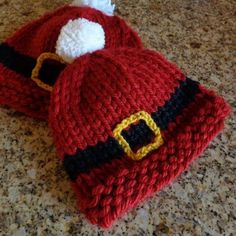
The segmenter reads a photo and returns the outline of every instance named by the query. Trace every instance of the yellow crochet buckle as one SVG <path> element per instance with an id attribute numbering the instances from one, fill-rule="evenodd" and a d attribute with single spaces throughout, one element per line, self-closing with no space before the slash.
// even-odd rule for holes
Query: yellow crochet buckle
<path id="1" fill-rule="evenodd" d="M 148 113 L 144 111 L 139 111 L 141 112 L 136 113 L 125 119 L 119 124 L 116 127 L 113 131 L 113 134 L 115 138 L 123 149 L 126 154 L 133 160 L 140 160 L 153 150 L 157 149 L 164 143 L 163 139 L 161 135 L 160 129 L 152 118 Z M 148 127 L 154 132 L 155 136 L 153 142 L 141 148 L 135 153 L 132 150 L 129 144 L 124 138 L 121 133 L 122 131 L 132 124 L 135 123 L 140 120 L 144 120 Z"/>
<path id="2" fill-rule="evenodd" d="M 42 67 L 44 61 L 47 60 L 54 60 L 59 62 L 63 64 L 66 64 L 64 60 L 60 58 L 57 54 L 48 52 L 44 52 L 46 53 L 42 53 L 37 59 L 37 62 L 33 70 L 32 71 L 31 78 L 37 85 L 45 90 L 52 92 L 52 86 L 49 85 L 43 82 L 39 79 L 39 73 Z"/>

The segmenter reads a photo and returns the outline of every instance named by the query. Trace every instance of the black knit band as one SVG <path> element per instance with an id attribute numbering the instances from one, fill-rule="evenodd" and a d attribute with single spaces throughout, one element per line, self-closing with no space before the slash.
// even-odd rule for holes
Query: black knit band
<path id="1" fill-rule="evenodd" d="M 27 78 L 31 77 L 32 70 L 33 70 L 35 66 L 37 61 L 36 59 L 26 55 L 24 55 L 18 52 L 13 48 L 6 43 L 2 43 L 1 45 L 0 43 L 0 63 L 4 65 L 7 68 Z M 39 78 L 41 81 L 51 86 L 55 83 L 58 77 L 61 72 L 65 67 L 65 65 L 54 61 L 45 61 L 40 71 Z"/>
<path id="2" fill-rule="evenodd" d="M 123 158 L 124 152 L 122 148 L 119 144 L 117 140 L 110 136 L 105 143 L 99 142 L 97 145 L 88 147 L 84 150 L 78 150 L 75 155 L 66 155 L 64 159 L 64 166 L 71 180 L 74 182 L 79 174 L 87 172 L 93 168 L 97 167 L 101 165 L 109 162 L 115 159 Z M 170 122 L 174 121 L 175 119 L 188 104 L 193 100 L 195 96 L 199 91 L 199 83 L 188 78 L 184 81 L 181 81 L 179 86 L 172 95 L 170 100 L 166 102 L 164 106 L 157 109 L 157 111 L 151 114 L 152 118 L 161 130 L 165 130 Z M 153 133 L 142 119 L 137 125 L 131 125 L 129 129 L 122 132 L 123 136 L 129 144 L 132 149 L 145 145 L 151 142 L 153 137 Z"/>

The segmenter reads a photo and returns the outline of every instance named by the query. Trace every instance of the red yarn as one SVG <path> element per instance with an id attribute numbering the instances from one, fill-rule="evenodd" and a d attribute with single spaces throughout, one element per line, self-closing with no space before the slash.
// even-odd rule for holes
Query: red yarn
<path id="1" fill-rule="evenodd" d="M 74 63 L 70 65 L 63 71 L 57 84 L 51 106 L 54 111 L 52 115 L 54 122 L 52 122 L 55 129 L 56 143 L 58 151 L 62 157 L 64 153 L 71 154 L 76 152 L 77 148 L 83 149 L 87 146 L 97 144 L 98 140 L 104 142 L 110 136 L 112 136 L 112 127 L 130 115 L 141 110 L 144 110 L 150 113 L 156 111 L 157 107 L 162 106 L 170 97 L 179 83 L 179 80 L 184 80 L 185 76 L 173 65 L 169 63 L 158 53 L 147 50 L 130 50 L 125 48 L 114 50 L 104 50 L 96 52 L 90 55 L 86 55 L 77 59 Z M 71 135 L 65 137 L 69 140 L 64 140 L 65 136 L 64 131 Z M 83 132 L 81 134 L 81 128 L 83 128 Z"/>
<path id="2" fill-rule="evenodd" d="M 109 137 L 113 137 L 113 129 L 124 119 L 135 113 L 143 110 L 149 113 L 155 112 L 167 102 L 178 87 L 180 82 L 186 79 L 183 73 L 173 65 L 167 61 L 158 53 L 148 50 L 124 49 L 102 50 L 79 58 L 65 69 L 56 83 L 52 95 L 49 114 L 49 122 L 52 129 L 58 153 L 62 159 L 67 155 L 75 155 L 78 150 L 84 150 L 90 146 L 94 146 L 101 142 L 105 142 Z M 119 217 L 127 211 L 168 184 L 184 171 L 194 159 L 200 155 L 209 143 L 223 128 L 225 118 L 229 112 L 229 108 L 222 98 L 200 86 L 199 90 L 191 104 L 184 108 L 180 115 L 173 121 L 169 123 L 167 130 L 161 132 L 165 144 L 140 161 L 134 161 L 125 156 L 121 159 L 114 159 L 110 162 L 96 167 L 85 173 L 80 173 L 72 185 L 77 195 L 79 209 L 84 213 L 91 223 L 104 227 L 108 227 Z"/>
<path id="3" fill-rule="evenodd" d="M 6 43 L 16 50 L 18 52 L 36 59 L 42 52 L 55 52 L 55 47 L 57 39 L 61 29 L 70 19 L 85 18 L 91 21 L 96 22 L 102 25 L 106 35 L 106 48 L 125 47 L 130 47 L 141 48 L 142 44 L 140 39 L 136 33 L 120 18 L 116 16 L 108 16 L 97 10 L 92 8 L 71 6 L 67 5 L 59 9 L 52 13 L 47 14 L 39 19 L 28 24 L 19 30 L 6 40 Z M 45 91 L 37 86 L 35 83 L 28 78 L 18 74 L 0 63 L 0 103 L 6 105 L 35 118 L 43 119 L 47 119 L 48 111 L 48 107 L 50 96 L 49 92 Z"/>

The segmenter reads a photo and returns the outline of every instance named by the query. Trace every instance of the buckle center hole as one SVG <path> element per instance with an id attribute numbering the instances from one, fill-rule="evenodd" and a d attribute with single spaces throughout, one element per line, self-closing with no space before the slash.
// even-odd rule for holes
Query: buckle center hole
<path id="1" fill-rule="evenodd" d="M 120 133 L 129 144 L 132 150 L 135 152 L 141 148 L 142 147 L 147 145 L 152 142 L 155 137 L 155 135 L 154 133 L 149 127 L 144 120 L 140 119 L 140 120 L 135 122 L 131 124 L 125 129 Z"/>
<path id="2" fill-rule="evenodd" d="M 46 84 L 53 86 L 58 78 L 58 77 L 62 70 L 64 70 L 65 66 L 65 64 L 59 63 L 61 62 L 49 58 L 43 61 L 42 66 L 39 72 L 39 79 Z"/>

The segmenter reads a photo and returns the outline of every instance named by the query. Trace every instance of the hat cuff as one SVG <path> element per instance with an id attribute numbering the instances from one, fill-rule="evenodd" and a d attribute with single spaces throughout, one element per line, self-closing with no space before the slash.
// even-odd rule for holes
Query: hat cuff
<path id="1" fill-rule="evenodd" d="M 46 120 L 48 116 L 48 107 L 50 98 L 50 94 L 46 91 L 38 88 L 33 81 L 5 67 L 4 65 L 0 64 L 0 104 L 5 105 L 25 114 L 33 118 L 41 120 Z"/>

